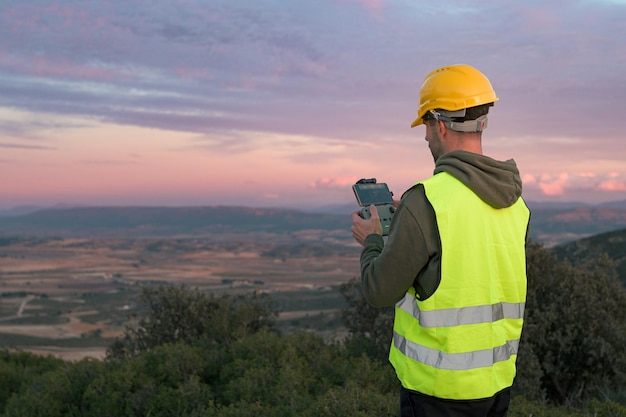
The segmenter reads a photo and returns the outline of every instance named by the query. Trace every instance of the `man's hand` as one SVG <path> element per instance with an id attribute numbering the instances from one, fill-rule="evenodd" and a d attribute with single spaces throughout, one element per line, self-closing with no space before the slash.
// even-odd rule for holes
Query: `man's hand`
<path id="1" fill-rule="evenodd" d="M 372 234 L 378 234 L 382 235 L 382 227 L 378 213 L 375 205 L 369 206 L 371 217 L 368 219 L 361 218 L 358 211 L 353 212 L 351 216 L 353 221 L 353 225 L 351 229 L 352 235 L 357 242 L 363 246 L 366 237 Z"/>

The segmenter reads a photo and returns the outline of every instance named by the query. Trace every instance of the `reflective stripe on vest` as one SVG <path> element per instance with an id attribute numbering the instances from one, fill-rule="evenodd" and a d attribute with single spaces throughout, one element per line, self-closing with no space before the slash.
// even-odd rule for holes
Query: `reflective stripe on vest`
<path id="1" fill-rule="evenodd" d="M 394 332 L 393 339 L 394 346 L 408 357 L 422 363 L 439 369 L 452 370 L 467 370 L 477 368 L 492 366 L 494 363 L 509 360 L 512 356 L 517 354 L 519 343 L 519 339 L 506 342 L 504 345 L 498 346 L 491 349 L 461 353 L 445 353 L 435 349 L 428 348 L 412 342 Z"/>
<path id="2" fill-rule="evenodd" d="M 523 319 L 525 303 L 511 303 L 503 302 L 490 305 L 443 309 L 432 311 L 420 311 L 418 306 L 416 297 L 410 293 L 406 293 L 404 298 L 397 303 L 396 307 L 401 309 L 410 314 L 418 320 L 421 327 L 432 328 L 492 322 L 506 318 L 513 319 Z"/>
<path id="3" fill-rule="evenodd" d="M 403 386 L 408 389 L 436 397 L 461 400 L 487 398 L 512 384 L 515 373 L 515 364 L 523 322 L 526 292 L 526 274 L 525 243 L 529 212 L 522 198 L 506 209 L 495 209 L 484 202 L 468 188 L 446 172 L 438 174 L 423 182 L 426 197 L 434 209 L 441 246 L 440 285 L 429 299 L 418 300 L 412 287 L 397 304 L 394 322 L 394 335 L 389 357 Z"/>

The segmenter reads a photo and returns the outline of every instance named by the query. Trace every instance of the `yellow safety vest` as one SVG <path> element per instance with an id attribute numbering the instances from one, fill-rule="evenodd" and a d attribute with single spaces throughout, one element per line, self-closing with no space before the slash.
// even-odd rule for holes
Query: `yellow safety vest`
<path id="1" fill-rule="evenodd" d="M 525 245 L 530 212 L 521 198 L 509 208 L 496 209 L 484 202 L 471 190 L 448 173 L 442 172 L 422 182 L 428 200 L 434 209 L 441 243 L 441 281 L 434 295 L 422 301 L 417 299 L 413 288 L 409 289 L 404 299 L 398 302 L 395 309 L 394 332 L 389 358 L 403 386 L 408 389 L 439 398 L 462 400 L 487 398 L 512 385 L 515 374 L 515 365 L 522 328 L 526 294 L 526 268 Z"/>

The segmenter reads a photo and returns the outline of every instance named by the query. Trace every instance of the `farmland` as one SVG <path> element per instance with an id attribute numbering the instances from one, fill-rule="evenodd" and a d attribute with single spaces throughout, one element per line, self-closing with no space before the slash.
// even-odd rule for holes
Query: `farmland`
<path id="1" fill-rule="evenodd" d="M 71 360 L 87 356 L 101 358 L 115 338 L 121 335 L 130 317 L 142 309 L 138 299 L 143 285 L 182 284 L 215 294 L 257 291 L 271 294 L 280 312 L 279 325 L 284 332 L 296 327 L 310 328 L 330 336 L 336 335 L 340 330 L 339 312 L 344 303 L 337 286 L 359 274 L 358 258 L 360 250 L 352 244 L 333 244 L 317 245 L 310 243 L 286 244 L 230 241 L 226 243 L 217 243 L 200 239 L 147 239 L 33 238 L 4 239 L 0 248 L 0 345 L 20 348 L 40 353 L 48 353 Z"/>

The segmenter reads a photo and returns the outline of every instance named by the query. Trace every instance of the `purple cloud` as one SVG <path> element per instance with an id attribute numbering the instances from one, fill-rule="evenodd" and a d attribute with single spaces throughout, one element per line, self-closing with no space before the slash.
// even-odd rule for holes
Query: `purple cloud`
<path id="1" fill-rule="evenodd" d="M 408 127 L 416 111 L 418 89 L 425 74 L 441 65 L 464 62 L 475 65 L 489 76 L 500 99 L 492 113 L 485 143 L 505 153 L 539 164 L 574 152 L 581 164 L 587 160 L 626 159 L 626 148 L 622 145 L 626 63 L 626 8 L 623 3 L 604 1 L 574 3 L 562 0 L 531 0 L 523 3 L 489 0 L 473 4 L 458 0 L 443 3 L 387 2 L 380 0 L 265 1 L 187 0 L 175 2 L 110 0 L 94 2 L 76 0 L 44 1 L 3 0 L 0 4 L 0 107 L 32 114 L 28 120 L 16 121 L 0 114 L 0 131 L 10 137 L 6 144 L 44 147 L 46 126 L 37 123 L 38 115 L 47 115 L 43 123 L 54 125 L 54 114 L 127 125 L 190 133 L 192 139 L 178 147 L 236 155 L 253 147 L 268 146 L 254 138 L 296 135 L 309 138 L 310 143 L 334 140 L 346 144 L 358 143 L 361 147 L 344 151 L 362 158 L 389 147 L 376 147 L 381 143 L 397 146 L 391 151 L 405 159 L 421 133 Z M 306 142 L 280 145 L 293 149 L 291 161 L 322 161 L 336 155 L 327 149 L 307 148 Z M 596 189 L 620 190 L 620 178 L 597 183 Z M 540 177 L 540 169 L 532 165 L 532 175 Z M 558 190 L 559 181 L 544 182 Z M 555 168 L 551 176 L 565 171 Z M 379 153 L 369 160 L 380 161 Z"/>

